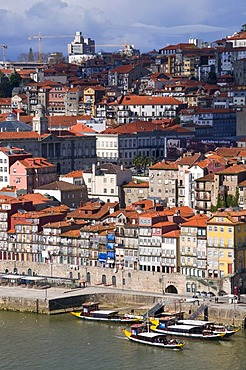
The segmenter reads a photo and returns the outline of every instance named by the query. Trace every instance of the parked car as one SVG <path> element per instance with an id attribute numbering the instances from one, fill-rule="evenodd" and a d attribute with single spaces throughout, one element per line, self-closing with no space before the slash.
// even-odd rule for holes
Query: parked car
<path id="1" fill-rule="evenodd" d="M 207 293 L 207 296 L 211 298 L 215 296 L 215 294 L 214 293 L 210 291 L 210 292 Z"/>

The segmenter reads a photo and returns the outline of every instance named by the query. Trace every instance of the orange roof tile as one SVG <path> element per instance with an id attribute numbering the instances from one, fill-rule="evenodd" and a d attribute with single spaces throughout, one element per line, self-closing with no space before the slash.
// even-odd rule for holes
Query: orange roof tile
<path id="1" fill-rule="evenodd" d="M 221 147 L 223 148 L 218 148 L 217 147 L 216 152 L 219 156 L 226 157 L 234 157 L 239 155 L 241 149 L 239 148 L 231 148 Z"/>
<path id="2" fill-rule="evenodd" d="M 150 165 L 150 170 L 178 170 L 178 163 L 176 162 L 170 162 L 162 161 L 160 162 L 159 162 L 151 166 Z"/>
<path id="3" fill-rule="evenodd" d="M 206 227 L 208 219 L 208 217 L 199 219 L 195 218 L 193 220 L 193 218 L 187 222 L 186 222 L 181 225 L 181 229 L 183 227 Z"/>
<path id="4" fill-rule="evenodd" d="M 242 172 L 246 172 L 246 167 L 242 166 L 244 165 L 233 164 L 232 166 L 225 168 L 225 169 L 218 172 L 215 174 L 237 174 Z"/>
<path id="5" fill-rule="evenodd" d="M 215 181 L 214 178 L 215 174 L 214 173 L 210 173 L 208 174 L 203 177 L 199 178 L 194 181 L 199 182 L 199 181 L 203 182 L 207 182 L 205 181 L 211 182 Z"/>
<path id="6" fill-rule="evenodd" d="M 150 96 L 146 95 L 147 96 L 133 95 L 127 95 L 129 96 L 124 96 L 122 100 L 119 103 L 119 105 L 128 105 L 126 106 L 133 105 L 183 105 L 183 102 L 173 97 L 154 96 Z"/>
<path id="7" fill-rule="evenodd" d="M 198 162 L 199 159 L 201 155 L 200 153 L 193 153 L 195 154 L 187 155 L 186 155 L 179 159 L 177 162 L 179 165 L 186 165 L 190 166 L 195 163 Z"/>
<path id="8" fill-rule="evenodd" d="M 162 236 L 164 237 L 173 238 L 171 237 L 175 238 L 179 238 L 180 234 L 180 230 L 174 230 L 163 234 Z"/>
<path id="9" fill-rule="evenodd" d="M 74 178 L 83 177 L 83 171 L 79 170 L 75 170 L 77 171 L 73 171 L 66 174 L 60 176 L 63 177 Z"/>
<path id="10" fill-rule="evenodd" d="M 137 181 L 132 181 L 127 184 L 124 185 L 123 188 L 149 188 L 149 182 L 140 182 L 136 180 Z"/>

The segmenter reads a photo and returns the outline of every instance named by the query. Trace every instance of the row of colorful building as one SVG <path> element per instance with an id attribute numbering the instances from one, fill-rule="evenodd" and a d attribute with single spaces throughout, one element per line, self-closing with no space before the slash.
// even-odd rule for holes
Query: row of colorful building
<path id="1" fill-rule="evenodd" d="M 1 246 L 0 257 L 1 261 L 20 261 L 40 263 L 49 263 L 77 268 L 81 266 L 102 267 L 131 270 L 149 271 L 164 273 L 176 273 L 197 278 L 219 280 L 237 273 L 245 272 L 246 266 L 246 212 L 229 210 L 212 213 L 208 215 L 196 213 L 189 207 L 178 207 L 168 209 L 149 200 L 138 202 L 124 209 L 120 208 L 118 203 L 89 202 L 71 212 L 67 206 L 50 206 L 46 198 L 46 205 L 40 195 L 33 194 L 16 198 L 1 196 L 0 201 L 1 208 L 0 215 L 0 242 Z"/>

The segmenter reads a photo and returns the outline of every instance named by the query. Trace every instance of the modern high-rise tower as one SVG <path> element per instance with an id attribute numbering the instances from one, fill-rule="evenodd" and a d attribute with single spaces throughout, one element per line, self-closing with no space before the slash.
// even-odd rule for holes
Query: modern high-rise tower
<path id="1" fill-rule="evenodd" d="M 87 57 L 86 56 L 95 54 L 95 41 L 89 38 L 84 38 L 81 32 L 77 31 L 75 35 L 74 41 L 73 41 L 69 44 L 68 45 L 68 50 L 69 62 L 73 62 L 75 60 L 84 59 Z"/>

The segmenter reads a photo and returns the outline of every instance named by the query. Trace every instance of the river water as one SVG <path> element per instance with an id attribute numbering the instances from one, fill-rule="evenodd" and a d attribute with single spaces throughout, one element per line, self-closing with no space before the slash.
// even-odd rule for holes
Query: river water
<path id="1" fill-rule="evenodd" d="M 246 370 L 246 331 L 242 330 L 229 339 L 217 342 L 207 342 L 196 340 L 186 340 L 186 344 L 183 350 L 177 351 L 149 347 L 131 342 L 124 337 L 120 326 L 101 323 L 87 322 L 68 314 L 49 316 L 23 313 L 7 312 L 0 311 L 1 350 L 0 361 L 0 369 L 9 370 L 47 370 L 51 369 L 64 370 L 118 370 L 122 369 L 147 370 L 151 369 L 158 370 L 208 370 L 212 369 L 235 370 Z"/>

